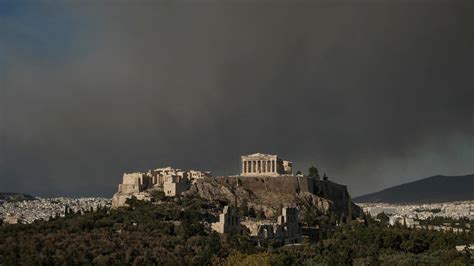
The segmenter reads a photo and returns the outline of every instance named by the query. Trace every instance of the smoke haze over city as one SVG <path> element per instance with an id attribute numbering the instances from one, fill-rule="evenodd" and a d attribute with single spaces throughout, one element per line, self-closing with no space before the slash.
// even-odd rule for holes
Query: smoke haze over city
<path id="1" fill-rule="evenodd" d="M 258 152 L 272 153 L 294 162 L 294 170 L 306 171 L 313 164 L 330 179 L 346 185 L 353 196 L 437 174 L 458 175 L 473 173 L 474 114 L 474 3 L 470 1 L 366 1 L 357 3 L 346 1 L 105 1 L 0 1 L 0 191 L 22 192 L 40 196 L 60 196 L 112 195 L 123 173 L 165 166 L 212 171 L 214 175 L 228 175 L 240 173 L 240 155 Z"/>

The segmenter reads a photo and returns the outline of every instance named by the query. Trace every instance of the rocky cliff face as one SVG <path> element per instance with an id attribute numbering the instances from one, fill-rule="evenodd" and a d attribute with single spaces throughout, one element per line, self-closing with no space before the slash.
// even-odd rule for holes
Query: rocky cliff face
<path id="1" fill-rule="evenodd" d="M 337 214 L 343 213 L 347 214 L 350 212 L 355 217 L 362 217 L 363 213 L 362 209 L 357 205 L 353 203 L 345 185 L 338 184 L 330 181 L 318 180 L 314 180 L 313 189 L 314 189 L 313 193 L 318 196 L 329 200 L 333 203 L 333 207 Z"/>
<path id="2" fill-rule="evenodd" d="M 274 217 L 279 214 L 282 207 L 296 207 L 300 210 L 302 214 L 329 215 L 334 213 L 336 216 L 346 215 L 351 212 L 353 217 L 359 217 L 363 214 L 361 210 L 357 205 L 353 204 L 345 186 L 328 181 L 318 180 L 306 177 L 289 176 L 250 177 L 236 176 L 229 177 L 207 178 L 198 181 L 183 195 L 198 196 L 216 202 L 225 202 L 240 206 L 244 201 L 250 209 L 252 207 L 257 211 L 262 211 L 268 217 Z M 121 185 L 118 192 L 114 196 L 112 202 L 114 208 L 124 206 L 126 199 L 134 196 L 140 199 L 145 200 L 149 199 L 149 192 L 154 189 L 142 191 L 137 190 L 123 189 L 128 187 Z"/>
<path id="3" fill-rule="evenodd" d="M 238 205 L 245 201 L 249 207 L 263 211 L 267 217 L 275 216 L 283 206 L 293 206 L 297 207 L 304 212 L 307 211 L 323 215 L 328 215 L 333 212 L 337 215 L 346 214 L 350 211 L 354 217 L 362 215 L 362 213 L 359 207 L 353 204 L 345 186 L 328 181 L 315 180 L 305 177 L 288 176 L 274 177 L 249 177 L 235 176 L 233 177 L 209 178 L 198 182 L 191 187 L 191 189 L 184 194 L 191 195 L 196 195 L 212 201 L 226 201 Z"/>

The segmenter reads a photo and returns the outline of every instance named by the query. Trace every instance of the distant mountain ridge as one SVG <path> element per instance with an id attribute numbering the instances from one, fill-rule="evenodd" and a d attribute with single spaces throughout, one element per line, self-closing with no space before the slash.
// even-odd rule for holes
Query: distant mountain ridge
<path id="1" fill-rule="evenodd" d="M 411 182 L 385 189 L 377 192 L 355 197 L 352 201 L 359 203 L 419 203 L 442 202 L 462 201 L 469 200 L 474 200 L 474 174 L 469 175 L 459 176 L 446 176 L 438 175 Z"/>
<path id="2" fill-rule="evenodd" d="M 31 200 L 35 200 L 36 198 L 30 195 L 21 193 L 14 193 L 0 192 L 0 200 L 5 201 L 16 201 Z"/>

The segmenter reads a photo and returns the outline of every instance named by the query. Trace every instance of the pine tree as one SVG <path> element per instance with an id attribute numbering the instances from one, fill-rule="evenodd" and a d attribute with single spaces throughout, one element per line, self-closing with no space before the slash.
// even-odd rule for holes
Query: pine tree
<path id="1" fill-rule="evenodd" d="M 253 208 L 255 207 L 251 207 L 249 210 L 249 212 L 248 216 L 252 218 L 256 218 L 257 214 L 255 209 Z"/>
<path id="2" fill-rule="evenodd" d="M 343 212 L 340 217 L 339 227 L 340 226 L 341 226 L 345 224 L 345 213 Z"/>
<path id="3" fill-rule="evenodd" d="M 470 244 L 468 242 L 465 246 L 464 251 L 463 249 L 464 255 L 464 261 L 466 265 L 471 265 L 471 257 L 472 257 L 470 248 Z"/>
<path id="4" fill-rule="evenodd" d="M 308 170 L 308 176 L 312 178 L 318 179 L 320 178 L 318 168 L 314 167 L 316 166 L 311 166 Z"/>
<path id="5" fill-rule="evenodd" d="M 352 216 L 352 202 L 350 198 L 348 198 L 348 208 L 347 223 L 350 224 L 350 221 L 351 223 L 353 217 Z"/>
<path id="6" fill-rule="evenodd" d="M 248 203 L 247 199 L 244 198 L 241 203 L 239 207 L 239 213 L 241 217 L 249 216 L 249 212 Z"/>
<path id="7" fill-rule="evenodd" d="M 336 217 L 334 213 L 335 212 L 331 212 L 330 221 L 329 220 L 330 225 L 334 226 L 335 224 L 336 226 L 337 219 L 336 221 Z"/>

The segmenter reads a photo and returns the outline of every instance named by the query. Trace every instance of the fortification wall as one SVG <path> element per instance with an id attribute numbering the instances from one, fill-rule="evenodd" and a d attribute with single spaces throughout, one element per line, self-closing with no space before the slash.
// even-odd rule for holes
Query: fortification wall
<path id="1" fill-rule="evenodd" d="M 341 190 L 346 190 L 345 186 L 327 181 L 316 180 L 308 177 L 287 175 L 288 176 L 282 176 L 252 177 L 248 176 L 224 177 L 216 178 L 217 182 L 223 185 L 240 186 L 255 193 L 261 193 L 268 192 L 292 194 L 302 192 L 306 192 L 316 194 L 315 192 L 320 190 L 328 192 L 324 195 L 328 195 L 335 191 L 339 191 L 339 193 L 332 193 L 339 195 L 345 194 Z"/>
<path id="2" fill-rule="evenodd" d="M 292 194 L 300 192 L 305 192 L 314 193 L 314 187 L 315 185 L 312 178 L 304 177 L 299 177 L 293 176 L 287 175 L 289 176 L 282 176 L 274 177 L 276 176 L 260 177 L 239 176 L 233 177 L 226 177 L 216 178 L 217 182 L 223 185 L 240 186 L 255 193 L 261 193 L 268 192 L 281 193 Z"/>
<path id="3" fill-rule="evenodd" d="M 347 190 L 347 186 L 329 181 L 319 180 L 313 180 L 314 184 L 314 192 L 316 195 L 330 199 L 336 199 L 341 200 L 348 199 L 349 195 Z"/>
<path id="4" fill-rule="evenodd" d="M 346 213 L 351 212 L 355 215 L 361 214 L 360 208 L 353 203 L 345 185 L 338 184 L 327 180 L 319 180 L 307 177 L 287 176 L 270 177 L 254 177 L 244 176 L 224 177 L 215 179 L 219 184 L 226 186 L 233 186 L 240 187 L 257 195 L 268 195 L 270 194 L 277 195 L 283 200 L 285 197 L 299 193 L 309 193 L 328 200 L 333 203 L 333 208 L 339 213 Z"/>
<path id="5" fill-rule="evenodd" d="M 266 192 L 285 193 L 292 194 L 302 192 L 308 192 L 333 201 L 346 201 L 350 199 L 346 186 L 329 181 L 313 179 L 314 178 L 293 176 L 287 175 L 289 176 L 281 176 L 275 177 L 271 176 L 267 177 L 254 177 L 244 176 L 222 177 L 215 179 L 220 185 L 240 186 L 257 194 Z"/>
<path id="6" fill-rule="evenodd" d="M 353 203 L 351 198 L 348 192 L 346 185 L 338 184 L 330 181 L 318 180 L 314 180 L 314 194 L 332 201 L 336 210 L 340 212 L 349 213 L 349 212 L 356 216 L 362 216 L 362 210 L 358 206 Z"/>
<path id="7" fill-rule="evenodd" d="M 143 174 L 141 173 L 125 173 L 123 176 L 123 180 L 122 184 L 131 184 L 129 185 L 137 184 L 139 183 L 139 179 L 142 178 Z"/>
<path id="8" fill-rule="evenodd" d="M 307 177 L 296 177 L 298 180 L 301 192 L 306 192 L 314 194 L 315 189 L 315 185 L 314 181 L 316 181 L 315 179 Z"/>

